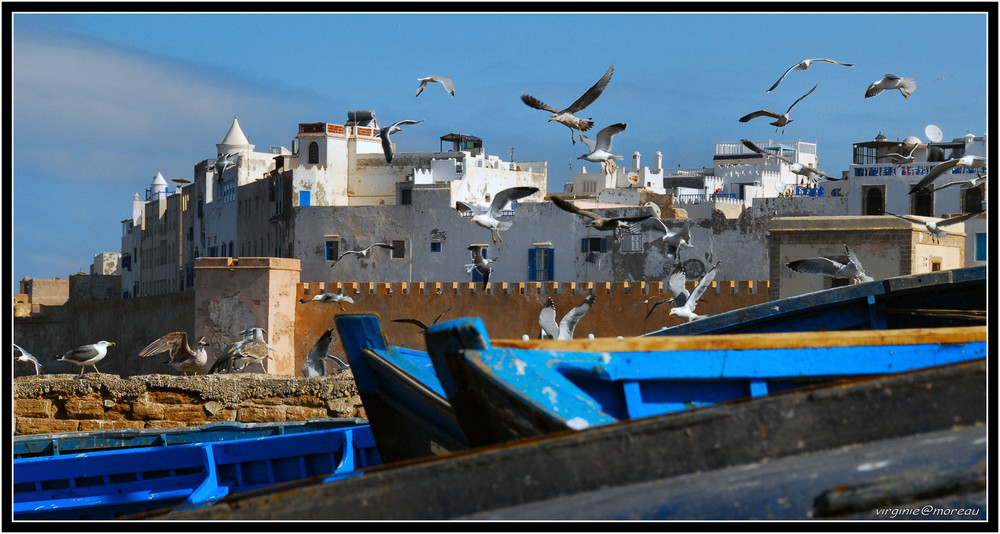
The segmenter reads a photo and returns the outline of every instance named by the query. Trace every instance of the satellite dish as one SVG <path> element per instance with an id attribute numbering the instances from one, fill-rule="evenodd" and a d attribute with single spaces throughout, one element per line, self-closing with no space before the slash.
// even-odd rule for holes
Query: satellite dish
<path id="1" fill-rule="evenodd" d="M 933 124 L 928 124 L 925 128 L 924 132 L 930 142 L 934 142 L 935 143 L 940 142 L 943 138 L 943 133 L 939 127 Z"/>
<path id="2" fill-rule="evenodd" d="M 638 173 L 633 171 L 627 174 L 627 178 L 630 182 L 634 183 L 638 183 L 639 179 L 639 177 Z"/>

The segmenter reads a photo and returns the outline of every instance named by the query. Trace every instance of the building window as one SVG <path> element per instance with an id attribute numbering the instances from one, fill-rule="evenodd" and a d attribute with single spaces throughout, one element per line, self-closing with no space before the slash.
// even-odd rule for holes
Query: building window
<path id="1" fill-rule="evenodd" d="M 606 252 L 606 247 L 607 237 L 590 237 L 588 238 L 582 238 L 581 252 Z"/>
<path id="2" fill-rule="evenodd" d="M 929 189 L 921 189 L 911 194 L 911 214 L 925 216 L 933 216 L 934 207 L 933 194 Z"/>
<path id="3" fill-rule="evenodd" d="M 311 206 L 311 191 L 304 190 L 299 192 L 299 206 Z"/>
<path id="4" fill-rule="evenodd" d="M 885 200 L 884 193 L 884 186 L 866 186 L 862 188 L 863 206 L 863 215 L 884 215 L 884 205 Z"/>
<path id="5" fill-rule="evenodd" d="M 325 252 L 325 259 L 328 261 L 336 261 L 339 256 L 339 241 L 335 240 L 336 241 L 326 241 Z"/>
<path id="6" fill-rule="evenodd" d="M 545 247 L 536 247 L 529 250 L 529 256 L 528 277 L 529 281 L 552 281 L 554 278 L 554 249 Z"/>
<path id="7" fill-rule="evenodd" d="M 405 188 L 400 190 L 400 205 L 412 205 L 412 188 Z"/>
<path id="8" fill-rule="evenodd" d="M 975 256 L 975 261 L 987 261 L 987 233 L 976 233 Z"/>
<path id="9" fill-rule="evenodd" d="M 399 240 L 395 240 L 391 243 L 393 247 L 391 257 L 395 259 L 401 259 L 405 258 L 405 241 Z"/>
<path id="10" fill-rule="evenodd" d="M 932 261 L 931 264 L 931 271 L 934 272 L 941 271 L 941 265 L 942 267 L 941 261 Z"/>
<path id="11" fill-rule="evenodd" d="M 442 242 L 436 240 L 431 242 L 431 252 L 433 252 L 438 253 L 442 251 Z"/>
<path id="12" fill-rule="evenodd" d="M 983 210 L 982 201 L 983 203 L 983 195 L 981 187 L 972 187 L 964 190 L 962 197 L 964 213 L 976 213 Z"/>
<path id="13" fill-rule="evenodd" d="M 643 251 L 643 234 L 623 234 L 621 241 L 620 250 L 622 252 L 628 253 L 641 252 Z"/>
<path id="14" fill-rule="evenodd" d="M 308 150 L 308 164 L 319 164 L 319 147 L 318 143 L 314 141 L 310 143 Z"/>

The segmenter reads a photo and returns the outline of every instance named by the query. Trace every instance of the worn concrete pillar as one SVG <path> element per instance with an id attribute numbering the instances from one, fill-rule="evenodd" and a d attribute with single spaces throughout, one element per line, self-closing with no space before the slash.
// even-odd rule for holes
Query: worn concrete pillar
<path id="1" fill-rule="evenodd" d="M 228 345 L 241 339 L 239 332 L 247 328 L 258 327 L 265 329 L 268 344 L 277 350 L 263 363 L 268 374 L 292 376 L 297 374 L 294 353 L 296 288 L 300 278 L 300 260 L 286 258 L 197 258 L 195 264 L 196 273 L 195 296 L 195 338 L 205 336 L 208 343 L 209 368 L 217 356 L 223 353 Z M 254 364 L 248 371 L 258 371 L 258 364 Z"/>

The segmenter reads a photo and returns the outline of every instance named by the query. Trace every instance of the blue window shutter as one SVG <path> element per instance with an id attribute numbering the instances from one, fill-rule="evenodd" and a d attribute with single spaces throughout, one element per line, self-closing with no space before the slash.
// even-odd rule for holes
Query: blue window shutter
<path id="1" fill-rule="evenodd" d="M 581 252 L 589 252 L 589 248 L 588 245 L 589 241 L 588 238 L 582 238 L 581 243 Z"/>
<path id="2" fill-rule="evenodd" d="M 606 252 L 607 239 L 606 237 L 602 237 L 601 239 L 600 252 Z"/>
<path id="3" fill-rule="evenodd" d="M 537 249 L 533 248 L 528 250 L 529 254 L 529 266 L 528 281 L 536 281 L 536 267 Z"/>
<path id="4" fill-rule="evenodd" d="M 976 233 L 976 250 L 975 257 L 976 261 L 983 261 L 987 260 L 987 233 Z"/>
<path id="5" fill-rule="evenodd" d="M 300 206 L 311 206 L 311 200 L 310 191 L 305 191 L 300 191 L 300 203 L 299 201 Z"/>
<path id="6" fill-rule="evenodd" d="M 547 275 L 547 281 L 554 281 L 554 248 L 549 248 L 547 256 L 548 256 Z"/>

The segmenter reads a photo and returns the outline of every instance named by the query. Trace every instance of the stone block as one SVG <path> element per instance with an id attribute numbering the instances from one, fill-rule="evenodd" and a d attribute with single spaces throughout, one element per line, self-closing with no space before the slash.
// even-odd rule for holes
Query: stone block
<path id="1" fill-rule="evenodd" d="M 324 408 L 313 408 L 298 406 L 287 406 L 285 409 L 285 417 L 287 421 L 299 421 L 317 418 L 324 418 L 329 416 L 328 411 Z"/>
<path id="2" fill-rule="evenodd" d="M 78 431 L 80 422 L 76 420 L 59 420 L 55 419 L 23 418 L 16 418 L 15 429 L 15 435 L 21 435 L 71 432 Z"/>
<path id="3" fill-rule="evenodd" d="M 284 407 L 251 406 L 249 407 L 242 407 L 237 410 L 236 420 L 239 422 L 281 422 L 285 421 Z"/>
<path id="4" fill-rule="evenodd" d="M 85 420 L 79 422 L 79 431 L 109 430 L 114 429 L 140 429 L 145 427 L 145 423 L 142 421 L 120 420 L 108 421 L 110 420 Z"/>
<path id="5" fill-rule="evenodd" d="M 74 419 L 99 419 L 103 418 L 105 413 L 102 401 L 86 399 L 67 399 L 64 406 L 67 418 Z"/>
<path id="6" fill-rule="evenodd" d="M 164 417 L 164 405 L 145 402 L 141 402 L 132 405 L 132 418 L 135 420 L 162 420 Z"/>
<path id="7" fill-rule="evenodd" d="M 185 422 L 181 421 L 169 420 L 151 420 L 144 423 L 146 428 L 176 428 L 189 426 Z"/>
<path id="8" fill-rule="evenodd" d="M 206 421 L 206 415 L 204 409 L 201 405 L 163 405 L 163 419 L 170 420 L 184 421 L 189 424 L 200 424 Z"/>
<path id="9" fill-rule="evenodd" d="M 172 391 L 151 391 L 148 395 L 148 401 L 163 404 L 194 404 L 200 401 L 197 397 L 189 393 Z"/>
<path id="10" fill-rule="evenodd" d="M 55 411 L 51 400 L 47 399 L 16 399 L 13 412 L 16 417 L 27 417 L 50 418 L 54 415 Z"/>

